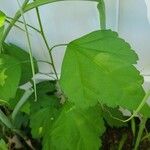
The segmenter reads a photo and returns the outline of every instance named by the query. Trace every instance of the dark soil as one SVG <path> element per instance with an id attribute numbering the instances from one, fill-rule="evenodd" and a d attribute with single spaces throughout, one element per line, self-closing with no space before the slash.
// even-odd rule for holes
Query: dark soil
<path id="1" fill-rule="evenodd" d="M 119 144 L 121 140 L 123 135 L 127 135 L 127 137 L 124 144 L 122 148 L 122 150 L 133 150 L 134 139 L 131 129 L 128 127 L 118 128 L 114 128 L 108 127 L 105 133 L 102 138 L 102 150 L 118 150 Z M 144 140 L 140 143 L 139 150 L 150 150 L 150 141 L 147 139 Z"/>

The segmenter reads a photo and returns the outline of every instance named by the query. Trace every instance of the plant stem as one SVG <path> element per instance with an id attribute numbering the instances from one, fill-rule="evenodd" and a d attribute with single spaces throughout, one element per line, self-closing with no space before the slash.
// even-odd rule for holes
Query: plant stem
<path id="1" fill-rule="evenodd" d="M 21 108 L 25 103 L 31 95 L 33 93 L 33 89 L 30 89 L 26 91 L 25 92 L 24 94 L 15 107 L 12 113 L 12 119 L 14 120 L 16 116 Z"/>
<path id="2" fill-rule="evenodd" d="M 37 7 L 47 4 L 61 1 L 67 1 L 65 0 L 37 0 L 39 1 L 35 1 L 31 3 L 26 6 L 25 11 L 28 11 L 36 7 Z M 93 2 L 97 2 L 100 0 L 82 0 L 84 1 L 88 1 L 91 2 L 89 1 Z M 75 0 L 78 1 L 82 1 L 80 0 Z M 73 0 L 68 0 L 71 1 Z"/>
<path id="3" fill-rule="evenodd" d="M 28 4 L 27 3 L 27 7 L 26 4 L 23 4 L 22 7 L 23 13 L 27 12 L 37 7 L 47 4 L 59 1 L 66 1 L 64 0 L 42 0 L 44 1 L 32 2 Z M 4 42 L 11 29 L 17 21 L 21 16 L 21 15 L 20 11 L 17 11 L 13 19 L 10 24 L 5 31 L 5 33 L 4 33 L 2 38 L 2 42 Z M 84 0 L 87 1 L 91 1 L 98 2 L 98 0 Z"/>
<path id="4" fill-rule="evenodd" d="M 17 129 L 13 129 L 14 134 L 15 133 L 23 139 L 25 143 L 29 146 L 31 150 L 35 150 L 35 149 L 32 144 L 28 141 L 28 137 L 21 131 Z"/>
<path id="5" fill-rule="evenodd" d="M 144 128 L 145 128 L 145 124 L 147 120 L 147 118 L 142 118 L 139 128 L 139 129 L 136 141 L 135 145 L 134 150 L 137 150 L 139 146 L 142 136 Z"/>
<path id="6" fill-rule="evenodd" d="M 99 2 L 97 6 L 97 7 L 99 11 L 100 20 L 100 24 L 101 30 L 105 30 L 106 28 L 106 15 L 105 8 L 105 4 L 104 0 L 99 0 Z"/>
<path id="7" fill-rule="evenodd" d="M 50 48 L 45 35 L 44 32 L 42 24 L 40 15 L 38 7 L 36 7 L 36 11 L 39 24 L 41 32 L 41 34 L 45 43 L 46 46 L 49 52 L 50 57 L 51 61 L 51 65 L 55 74 L 55 75 L 58 81 L 58 78 L 59 80 L 57 73 L 54 63 L 53 57 L 51 52 L 50 49 Z"/>
<path id="8" fill-rule="evenodd" d="M 3 113 L 1 109 L 0 110 L 0 121 L 8 127 L 9 129 L 13 129 L 13 125 L 7 116 Z"/>
<path id="9" fill-rule="evenodd" d="M 131 120 L 131 127 L 133 136 L 135 137 L 135 133 L 136 129 L 135 124 L 135 119 L 133 117 Z"/>
<path id="10" fill-rule="evenodd" d="M 146 139 L 150 140 L 150 133 L 149 133 L 143 137 L 141 141 L 145 140 Z"/>
<path id="11" fill-rule="evenodd" d="M 122 138 L 119 144 L 118 150 L 122 150 L 124 144 L 127 138 L 127 134 L 124 134 L 122 137 Z"/>
<path id="12" fill-rule="evenodd" d="M 62 46 L 67 46 L 69 44 L 57 44 L 59 45 L 54 45 L 54 46 L 50 48 L 50 50 L 51 52 L 54 48 Z"/>
<path id="13" fill-rule="evenodd" d="M 134 118 L 140 111 L 143 107 L 147 101 L 150 96 L 150 89 L 146 94 L 141 102 L 137 108 L 134 112 L 128 119 L 124 120 L 123 120 L 112 115 L 110 111 L 109 113 L 109 110 L 105 109 L 105 111 L 107 111 L 111 117 L 122 122 L 127 122 Z"/>
<path id="14" fill-rule="evenodd" d="M 2 44 L 5 40 L 11 29 L 15 24 L 17 20 L 21 17 L 21 12 L 19 11 L 21 10 L 17 11 L 13 19 L 10 23 L 10 24 L 5 31 L 3 35 L 1 40 L 2 42 Z M 25 0 L 23 4 L 20 9 L 23 10 L 29 1 L 30 0 Z"/>
<path id="15" fill-rule="evenodd" d="M 32 53 L 32 49 L 29 35 L 27 26 L 23 12 L 22 7 L 20 5 L 19 0 L 17 0 L 18 4 L 20 8 L 20 12 L 23 19 L 24 24 L 27 38 L 28 43 L 29 47 L 29 54 L 31 62 L 31 66 L 33 78 L 34 91 L 35 95 L 35 101 L 37 101 L 37 97 L 36 82 L 34 77 L 35 75 L 34 61 Z M 28 0 L 24 1 L 26 2 L 26 4 L 30 1 Z"/>
<path id="16" fill-rule="evenodd" d="M 40 31 L 38 29 L 29 24 L 26 25 L 37 32 L 40 33 Z M 7 20 L 5 20 L 10 23 L 10 21 L 9 20 L 13 20 L 13 18 L 12 17 L 6 16 Z M 16 22 L 21 23 L 21 24 L 24 24 L 23 21 L 17 20 Z M 17 27 L 19 27 L 18 25 L 13 25 Z M 21 28 L 24 31 L 23 29 Z M 10 19 L 8 20 L 8 19 Z"/>
<path id="17" fill-rule="evenodd" d="M 25 32 L 26 31 L 19 26 L 15 24 L 14 27 L 19 28 L 17 29 L 21 29 L 20 30 Z M 5 19 L 6 22 L 10 24 L 11 22 L 7 19 Z"/>

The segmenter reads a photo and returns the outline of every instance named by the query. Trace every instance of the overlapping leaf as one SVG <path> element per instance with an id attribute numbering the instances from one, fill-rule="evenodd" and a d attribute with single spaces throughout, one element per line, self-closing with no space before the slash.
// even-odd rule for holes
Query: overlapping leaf
<path id="1" fill-rule="evenodd" d="M 46 150 L 50 149 L 57 150 L 98 150 L 101 146 L 100 140 L 100 136 L 102 135 L 105 130 L 103 119 L 101 116 L 101 113 L 98 108 L 94 107 L 95 108 L 89 108 L 88 110 L 76 109 L 73 105 L 71 108 L 68 104 L 68 106 L 65 106 L 57 120 L 55 121 L 54 122 L 51 128 L 51 132 L 47 132 L 44 137 L 43 142 L 43 149 Z M 49 127 L 47 130 L 48 131 Z"/>
<path id="2" fill-rule="evenodd" d="M 5 42 L 4 47 L 5 53 L 6 53 L 11 56 L 15 57 L 16 59 L 20 61 L 21 66 L 22 70 L 22 72 L 20 84 L 21 85 L 29 81 L 30 79 L 31 81 L 32 75 L 33 77 L 32 73 L 30 60 L 29 53 L 26 52 L 26 51 L 19 47 L 13 44 L 6 44 Z M 34 58 L 34 63 L 35 71 L 37 72 L 38 69 L 37 64 Z"/>
<path id="3" fill-rule="evenodd" d="M 102 112 L 100 111 L 100 107 L 95 107 L 87 109 L 88 110 L 80 109 L 76 108 L 75 106 L 68 103 L 63 106 L 62 106 L 59 101 L 61 101 L 52 94 L 50 93 L 55 91 L 53 87 L 54 83 L 49 84 L 49 82 L 44 82 L 46 83 L 41 83 L 37 86 L 39 90 L 38 100 L 37 102 L 31 101 L 30 127 L 31 127 L 32 135 L 35 138 L 42 138 L 43 140 L 42 144 L 43 150 L 53 149 L 54 150 L 71 150 L 94 150 L 98 150 L 100 146 L 100 141 L 99 136 L 101 136 L 105 130 L 104 124 L 102 116 Z"/>
<path id="4" fill-rule="evenodd" d="M 10 98 L 14 98 L 17 90 L 20 79 L 21 74 L 21 70 L 20 63 L 14 58 L 7 55 L 5 55 L 1 54 L 0 57 L 0 99 L 6 101 L 8 101 Z"/>
<path id="5" fill-rule="evenodd" d="M 143 82 L 143 78 L 133 64 L 137 64 L 136 63 L 138 59 L 137 55 L 131 48 L 129 44 L 122 39 L 118 37 L 118 34 L 109 30 L 102 30 L 93 32 L 74 41 L 69 44 L 67 48 L 63 63 L 60 82 L 62 89 L 67 97 L 68 97 L 68 101 L 74 102 L 76 106 L 83 108 L 96 105 L 99 102 L 107 105 L 111 107 L 121 106 L 132 110 L 136 109 L 141 101 L 145 93 L 142 87 Z"/>
<path id="6" fill-rule="evenodd" d="M 34 138 L 38 138 L 44 136 L 44 133 L 47 132 L 45 129 L 48 125 L 49 129 L 51 125 L 52 125 L 53 121 L 56 116 L 58 112 L 57 111 L 57 107 L 59 107 L 59 101 L 54 94 L 55 89 L 54 82 L 42 82 L 44 83 L 40 83 L 37 85 L 38 97 L 38 101 L 36 102 L 35 103 L 34 98 L 31 97 L 30 104 L 30 121 L 30 126 L 32 130 L 32 135 Z"/>
<path id="7" fill-rule="evenodd" d="M 53 105 L 56 100 L 57 99 L 53 96 L 54 97 L 49 97 L 49 98 L 45 96 L 42 98 L 37 102 L 32 104 L 31 107 L 31 113 L 30 122 L 30 126 L 32 130 L 32 136 L 35 138 L 45 137 L 45 135 L 49 132 L 53 122 L 54 122 L 55 118 L 56 117 L 58 112 L 54 105 Z M 50 141 L 50 138 L 49 139 Z"/>

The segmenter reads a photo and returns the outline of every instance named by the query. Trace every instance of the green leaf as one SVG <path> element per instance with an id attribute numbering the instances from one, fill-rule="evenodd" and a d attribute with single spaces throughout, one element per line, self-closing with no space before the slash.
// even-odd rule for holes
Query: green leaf
<path id="1" fill-rule="evenodd" d="M 39 90 L 38 101 L 36 102 L 30 100 L 31 105 L 30 110 L 31 110 L 30 117 L 30 123 L 31 131 L 33 138 L 42 138 L 43 140 L 43 150 L 46 150 L 51 149 L 55 150 L 59 149 L 64 150 L 71 148 L 71 150 L 78 150 L 76 149 L 88 150 L 99 149 L 101 143 L 99 138 L 103 133 L 105 129 L 103 122 L 102 114 L 100 110 L 96 107 L 88 109 L 89 110 L 76 109 L 74 106 L 67 104 L 63 106 L 59 103 L 60 100 L 55 97 L 54 94 L 55 89 L 53 85 L 55 85 L 55 83 L 43 82 L 45 83 L 40 83 L 37 87 Z M 70 139 L 72 140 L 67 140 Z"/>
<path id="2" fill-rule="evenodd" d="M 0 150 L 8 150 L 8 146 L 7 145 L 3 139 L 1 139 L 0 142 Z"/>
<path id="3" fill-rule="evenodd" d="M 5 82 L 5 81 L 7 78 L 7 76 L 5 74 L 6 69 L 3 69 L 0 73 L 0 86 L 4 86 Z"/>
<path id="4" fill-rule="evenodd" d="M 29 53 L 28 53 L 24 50 L 17 46 L 13 44 L 6 44 L 5 42 L 4 47 L 5 53 L 7 53 L 9 55 L 14 57 L 18 60 L 19 60 L 21 65 L 22 71 L 21 79 L 20 84 L 23 84 L 29 81 L 30 79 L 31 81 L 32 75 L 33 77 L 32 73 L 30 60 Z M 34 64 L 36 72 L 38 71 L 38 67 L 35 58 L 34 61 L 35 63 Z"/>
<path id="5" fill-rule="evenodd" d="M 36 102 L 32 102 L 31 105 L 31 111 L 30 124 L 32 136 L 35 138 L 39 138 L 43 136 L 45 136 L 46 132 L 50 131 L 50 128 L 54 120 L 57 115 L 58 112 L 56 108 L 57 102 L 57 100 L 55 96 L 53 96 L 49 97 L 45 95 L 46 96 L 40 97 L 40 99 Z"/>
<path id="6" fill-rule="evenodd" d="M 139 113 L 140 114 L 144 116 L 145 117 L 150 118 L 150 108 L 149 104 L 146 103 L 142 108 Z"/>
<path id="7" fill-rule="evenodd" d="M 28 128 L 29 122 L 29 118 L 30 120 L 29 115 L 25 114 L 27 113 L 19 112 L 16 116 L 14 121 L 13 122 L 14 125 L 16 129 L 21 129 L 21 127 L 25 128 L 23 129 Z"/>
<path id="8" fill-rule="evenodd" d="M 43 140 L 43 150 L 49 150 L 47 149 L 58 150 L 97 150 L 101 147 L 101 143 L 100 138 L 105 130 L 104 124 L 103 120 L 101 116 L 101 111 L 97 107 L 86 109 L 88 110 L 77 109 L 73 106 L 68 105 L 66 106 L 65 106 L 57 120 L 56 119 L 51 128 L 51 132 L 48 132 L 49 127 L 48 129 L 47 127 L 47 132 L 45 136 Z"/>
<path id="9" fill-rule="evenodd" d="M 1 50 L 2 43 L 3 42 L 1 42 L 4 31 L 4 24 L 5 22 L 6 16 L 0 9 L 0 48 Z"/>
<path id="10" fill-rule="evenodd" d="M 46 82 L 42 82 L 38 84 L 37 83 L 38 99 L 36 103 L 34 100 L 34 94 L 31 98 L 30 103 L 30 116 L 31 114 L 30 121 L 30 126 L 32 130 L 32 135 L 34 138 L 38 138 L 43 136 L 44 132 L 47 132 L 43 129 L 45 129 L 47 125 L 48 126 L 52 124 L 53 120 L 53 118 L 55 118 L 57 114 L 57 110 L 60 106 L 59 101 L 54 94 L 55 88 L 55 82 L 54 82 L 44 81 Z"/>
<path id="11" fill-rule="evenodd" d="M 2 48 L 2 39 L 4 32 L 4 26 L 3 26 L 1 27 L 0 28 L 0 51 Z"/>
<path id="12" fill-rule="evenodd" d="M 143 82 L 143 78 L 138 70 L 134 66 L 138 59 L 137 54 L 131 49 L 130 45 L 123 40 L 124 39 L 119 38 L 117 33 L 110 30 L 103 30 L 101 31 L 96 31 L 82 37 L 70 43 L 67 48 L 62 67 L 60 82 L 61 87 L 67 97 L 69 101 L 73 102 L 77 107 L 85 108 L 96 105 L 99 101 L 101 104 L 105 104 L 109 107 L 114 107 L 121 106 L 128 109 L 132 110 L 136 109 L 143 98 L 145 93 L 142 86 Z"/>
<path id="13" fill-rule="evenodd" d="M 20 79 L 21 73 L 20 63 L 14 58 L 7 55 L 5 55 L 1 54 L 0 57 L 0 99 L 6 101 L 7 101 L 11 98 L 14 98 L 17 90 Z"/>
<path id="14" fill-rule="evenodd" d="M 5 21 L 6 17 L 6 16 L 1 10 L 0 13 L 0 27 L 4 26 Z"/>

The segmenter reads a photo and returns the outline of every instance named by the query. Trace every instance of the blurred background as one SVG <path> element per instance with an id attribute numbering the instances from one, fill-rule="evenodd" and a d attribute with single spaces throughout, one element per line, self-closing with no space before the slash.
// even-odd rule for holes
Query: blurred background
<path id="1" fill-rule="evenodd" d="M 145 78 L 145 85 L 144 85 L 146 89 L 150 88 L 150 25 L 150 0 L 105 0 L 106 4 L 107 18 L 107 28 L 118 32 L 120 37 L 124 38 L 128 42 L 129 42 L 134 50 L 138 53 L 139 57 L 139 61 L 137 66 Z M 72 1 L 56 2 L 52 4 L 48 4 L 40 7 L 41 16 L 45 33 L 51 47 L 55 45 L 60 44 L 68 43 L 73 40 L 83 35 L 93 31 L 99 29 L 99 19 L 96 2 L 88 2 L 83 0 L 81 1 Z M 37 60 L 42 60 L 49 61 L 48 53 L 43 41 L 40 35 L 34 31 L 30 29 L 30 38 L 32 42 L 32 47 L 33 53 Z M 25 33 L 17 28 L 13 28 L 8 37 L 6 42 L 15 44 L 28 51 L 28 45 Z M 8 16 L 13 17 L 18 8 L 17 0 L 0 0 L 0 9 L 5 12 Z M 61 70 L 61 65 L 65 50 L 65 47 L 58 47 L 53 50 L 53 54 L 55 61 L 55 65 L 59 74 Z M 36 18 L 36 14 L 34 10 L 26 13 L 26 19 L 27 23 L 37 28 L 39 28 L 38 22 Z M 39 63 L 40 72 L 47 73 L 51 72 L 50 66 L 45 63 Z M 23 27 L 23 25 L 17 24 Z"/>

